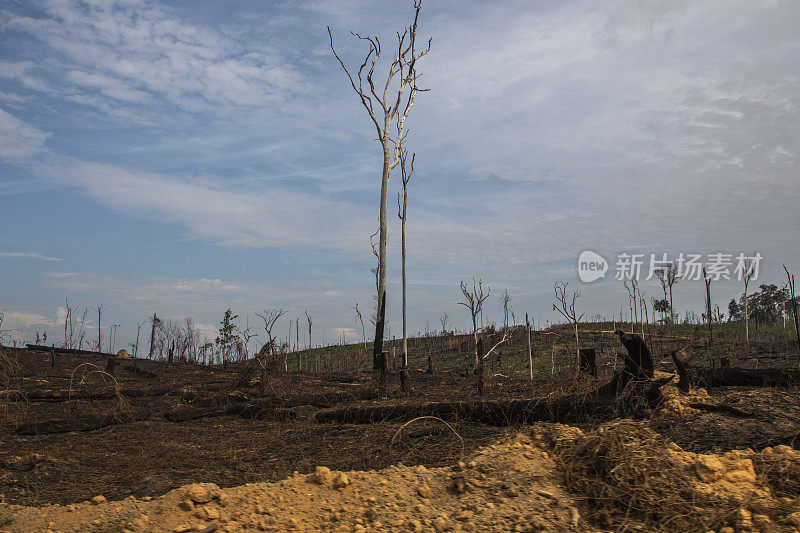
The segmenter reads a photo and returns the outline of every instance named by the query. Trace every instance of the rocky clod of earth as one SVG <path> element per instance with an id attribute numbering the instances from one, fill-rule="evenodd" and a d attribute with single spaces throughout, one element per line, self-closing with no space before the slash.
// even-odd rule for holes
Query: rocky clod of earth
<path id="1" fill-rule="evenodd" d="M 673 443 L 666 443 L 639 422 L 622 420 L 585 431 L 560 424 L 535 424 L 522 433 L 485 448 L 451 466 L 438 468 L 397 465 L 378 471 L 339 472 L 320 465 L 312 473 L 295 475 L 277 483 L 258 483 L 222 489 L 210 482 L 188 485 L 156 498 L 107 501 L 101 496 L 70 506 L 49 505 L 39 508 L 0 504 L 0 531 L 86 532 L 93 531 L 145 532 L 230 531 L 393 531 L 404 532 L 487 531 L 539 532 L 615 531 L 623 524 L 630 530 L 713 531 L 717 533 L 800 532 L 800 451 L 782 445 L 760 451 L 738 450 L 720 454 L 698 454 L 685 451 Z M 691 518 L 694 528 L 669 522 L 668 516 Z"/>

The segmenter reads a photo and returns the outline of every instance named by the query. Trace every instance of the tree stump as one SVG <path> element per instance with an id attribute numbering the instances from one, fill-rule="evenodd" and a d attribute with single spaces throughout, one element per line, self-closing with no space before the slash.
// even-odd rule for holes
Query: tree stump
<path id="1" fill-rule="evenodd" d="M 408 368 L 404 366 L 401 369 L 399 373 L 401 390 L 403 394 L 410 394 L 411 390 L 409 377 Z"/>
<path id="2" fill-rule="evenodd" d="M 388 387 L 387 371 L 388 369 L 388 351 L 384 350 L 379 355 L 377 359 L 378 367 L 380 373 L 379 382 L 381 394 L 383 396 L 387 395 Z"/>

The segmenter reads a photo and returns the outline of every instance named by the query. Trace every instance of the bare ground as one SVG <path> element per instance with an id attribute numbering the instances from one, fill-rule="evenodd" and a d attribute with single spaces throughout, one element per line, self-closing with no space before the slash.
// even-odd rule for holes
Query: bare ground
<path id="1" fill-rule="evenodd" d="M 197 407 L 232 380 L 239 368 L 211 368 L 140 361 L 138 365 L 159 375 L 153 380 L 118 368 L 116 384 L 98 373 L 73 372 L 87 359 L 59 358 L 54 369 L 45 355 L 20 351 L 23 372 L 14 387 L 24 394 L 68 391 L 71 399 L 62 402 L 4 401 L 0 439 L 0 531 L 94 531 L 167 531 L 202 525 L 223 530 L 336 530 L 420 530 L 543 531 L 639 529 L 741 531 L 791 531 L 800 526 L 798 487 L 786 478 L 800 477 L 799 460 L 792 450 L 800 430 L 798 389 L 721 389 L 684 396 L 668 385 L 666 403 L 649 421 L 610 430 L 624 446 L 603 448 L 609 455 L 640 456 L 641 464 L 608 469 L 587 461 L 579 442 L 597 451 L 599 444 L 580 432 L 597 437 L 598 427 L 590 421 L 573 429 L 549 424 L 510 428 L 451 421 L 452 429 L 435 420 L 364 425 L 314 423 L 311 417 L 321 409 L 319 394 L 338 402 L 344 392 L 374 388 L 375 377 L 369 374 L 275 375 L 270 379 L 270 398 L 315 397 L 317 404 L 291 407 L 292 419 L 247 419 L 236 416 L 208 417 L 176 423 L 163 418 L 164 411 Z M 648 497 L 630 498 L 636 487 L 647 487 L 655 472 L 632 481 L 605 479 L 621 472 L 647 472 L 647 465 L 677 450 L 682 454 L 669 464 L 667 484 L 703 487 L 696 453 L 714 452 L 723 465 L 711 477 L 746 480 L 737 497 L 714 500 L 691 488 L 678 495 L 655 493 L 656 501 L 674 499 L 680 503 L 667 519 L 647 513 Z M 473 382 L 456 374 L 412 374 L 415 393 L 410 399 L 391 392 L 388 398 L 350 401 L 344 405 L 399 403 L 472 398 Z M 537 382 L 496 377 L 487 382 L 486 398 L 515 398 L 556 396 L 597 386 L 593 379 Z M 13 432 L 20 424 L 116 413 L 123 420 L 132 411 L 143 415 L 141 420 L 109 426 L 95 431 L 23 436 Z M 186 511 L 177 506 L 186 498 L 187 484 L 216 483 L 219 497 Z M 307 475 L 320 466 L 347 473 L 350 483 L 337 489 L 329 483 L 308 482 Z M 744 419 L 687 407 L 693 401 L 730 404 L 754 415 Z M 157 395 L 91 399 L 86 395 L 115 390 L 169 390 Z M 603 501 L 603 487 L 631 485 L 628 495 L 612 494 Z M 118 503 L 86 504 L 98 495 Z M 431 490 L 427 498 L 416 490 L 423 480 Z M 640 502 L 628 507 L 615 505 L 616 500 Z M 702 512 L 679 506 L 691 500 Z M 401 463 L 425 468 L 394 467 Z"/>

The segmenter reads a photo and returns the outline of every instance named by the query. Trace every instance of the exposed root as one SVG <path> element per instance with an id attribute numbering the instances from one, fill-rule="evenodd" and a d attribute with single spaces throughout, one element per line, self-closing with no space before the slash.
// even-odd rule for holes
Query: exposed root
<path id="1" fill-rule="evenodd" d="M 442 423 L 454 433 L 461 443 L 461 449 L 459 459 L 463 458 L 465 445 L 462 436 L 447 422 L 440 418 L 432 416 L 421 416 L 410 420 L 402 425 L 393 436 L 389 444 L 390 447 L 393 444 L 404 428 L 416 421 L 423 420 L 435 420 Z"/>

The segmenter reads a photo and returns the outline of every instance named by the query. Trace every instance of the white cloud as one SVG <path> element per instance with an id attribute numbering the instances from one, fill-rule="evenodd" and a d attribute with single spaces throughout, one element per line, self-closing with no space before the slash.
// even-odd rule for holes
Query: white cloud
<path id="1" fill-rule="evenodd" d="M 61 258 L 52 257 L 44 255 L 39 253 L 33 252 L 0 252 L 0 258 L 26 258 L 43 260 L 48 261 L 61 261 Z"/>
<path id="2" fill-rule="evenodd" d="M 78 187 L 102 203 L 141 216 L 154 217 L 184 225 L 196 235 L 210 241 L 229 246 L 313 247 L 317 249 L 354 250 L 364 249 L 366 230 L 374 224 L 349 202 L 329 200 L 325 195 L 271 188 L 258 190 L 225 188 L 222 180 L 213 176 L 179 177 L 155 173 L 131 171 L 109 164 L 87 162 L 55 154 L 44 147 L 43 143 L 48 135 L 10 114 L 0 110 L 0 139 L 7 141 L 0 150 L 0 158 L 28 166 L 34 175 L 49 183 L 67 187 Z M 58 259 L 31 252 L 0 252 L 0 257 L 25 257 L 52 260 Z"/>
<path id="3" fill-rule="evenodd" d="M 45 327 L 54 327 L 59 325 L 59 322 L 40 314 L 15 311 L 5 311 L 3 314 L 3 329 L 26 329 L 34 326 Z M 63 317 L 60 324 L 63 325 Z"/>
<path id="4" fill-rule="evenodd" d="M 319 195 L 284 190 L 277 188 L 253 191 L 222 188 L 214 178 L 180 178 L 163 174 L 129 171 L 113 165 L 85 162 L 62 157 L 56 157 L 35 167 L 35 174 L 46 180 L 65 186 L 80 187 L 88 194 L 105 204 L 139 216 L 150 216 L 184 225 L 201 238 L 228 246 L 282 247 L 351 250 L 364 248 L 363 236 L 371 224 L 348 202 L 336 202 Z"/>
<path id="5" fill-rule="evenodd" d="M 45 141 L 50 136 L 0 108 L 0 158 L 11 160 L 19 160 L 29 158 L 41 152 L 44 148 Z"/>
<path id="6" fill-rule="evenodd" d="M 334 338 L 338 340 L 344 338 L 346 343 L 352 342 L 361 338 L 359 334 L 352 328 L 335 327 L 331 329 Z"/>
<path id="7" fill-rule="evenodd" d="M 45 275 L 48 283 L 52 287 L 74 292 L 97 292 L 120 302 L 150 302 L 156 300 L 165 303 L 193 303 L 206 300 L 227 298 L 233 295 L 246 293 L 246 289 L 238 285 L 225 282 L 220 279 L 194 278 L 174 278 L 160 277 L 143 279 L 125 278 L 114 275 L 90 273 L 56 272 Z"/>
<path id="8" fill-rule="evenodd" d="M 149 2 L 101 3 L 67 0 L 40 2 L 41 16 L 33 17 L 3 9 L 4 20 L 0 29 L 22 33 L 39 41 L 49 54 L 59 58 L 59 68 L 22 62 L 0 64 L 0 76 L 17 80 L 31 88 L 45 92 L 75 90 L 85 103 L 107 110 L 102 101 L 86 97 L 96 92 L 118 105 L 147 102 L 153 104 L 164 101 L 191 112 L 215 113 L 224 112 L 231 106 L 268 107 L 283 103 L 294 93 L 305 90 L 306 83 L 295 67 L 281 59 L 263 42 L 251 47 L 209 26 L 178 19 L 171 8 Z M 49 82 L 35 74 L 46 70 L 50 72 Z"/>
<path id="9" fill-rule="evenodd" d="M 215 338 L 219 335 L 219 326 L 213 325 L 214 324 L 195 323 L 194 326 L 198 333 L 200 340 L 207 340 L 207 342 L 213 342 Z"/>
<path id="10" fill-rule="evenodd" d="M 614 0 L 600 4 L 585 2 L 550 3 L 496 2 L 425 3 L 423 33 L 433 36 L 433 51 L 423 62 L 424 84 L 433 91 L 420 95 L 410 121 L 409 149 L 417 151 L 417 170 L 409 192 L 409 265 L 421 316 L 443 300 L 456 301 L 458 281 L 476 274 L 529 295 L 539 290 L 549 302 L 554 278 L 574 278 L 573 260 L 586 247 L 610 254 L 647 242 L 657 251 L 760 250 L 772 261 L 797 261 L 797 252 L 785 247 L 785 231 L 800 200 L 796 172 L 800 143 L 800 108 L 796 105 L 800 77 L 800 36 L 794 27 L 800 4 L 784 2 L 671 2 Z M 345 38 L 347 29 L 379 31 L 407 20 L 408 4 L 390 6 L 392 17 L 374 14 L 378 1 L 305 2 L 293 21 L 272 24 L 266 37 L 246 24 L 222 29 L 182 19 L 170 8 L 135 1 L 118 9 L 69 1 L 42 3 L 41 18 L 10 15 L 1 28 L 37 40 L 46 61 L 0 61 L 0 75 L 23 99 L 44 91 L 49 103 L 78 102 L 106 113 L 153 124 L 152 142 L 126 142 L 143 131 L 133 130 L 107 154 L 93 156 L 102 164 L 46 150 L 46 133 L 9 115 L 0 117 L 6 159 L 37 159 L 29 169 L 44 183 L 79 188 L 102 204 L 140 218 L 178 223 L 204 241 L 230 246 L 285 247 L 316 259 L 319 250 L 337 250 L 371 260 L 366 242 L 375 225 L 377 190 L 374 133 L 327 46 L 324 23 L 329 20 L 347 58 L 361 59 L 359 43 Z M 93 279 L 125 302 L 144 296 L 171 304 L 201 305 L 192 295 L 217 293 L 214 305 L 275 288 L 235 281 L 222 290 L 211 282 L 176 277 L 130 282 L 121 271 L 115 279 Z M 333 284 L 302 293 L 297 300 L 342 302 L 351 288 Z M 397 275 L 399 234 L 390 200 L 390 276 Z M 181 120 L 187 110 L 203 118 L 182 129 L 159 129 Z M 296 28 L 318 24 L 320 32 L 294 41 Z M 271 45 L 285 38 L 293 44 L 292 54 Z M 372 290 L 370 277 L 334 271 L 363 281 L 363 288 Z M 209 162 L 228 172 L 204 171 Z M 73 280 L 76 291 L 93 288 Z M 610 285 L 590 291 L 612 293 Z"/>

